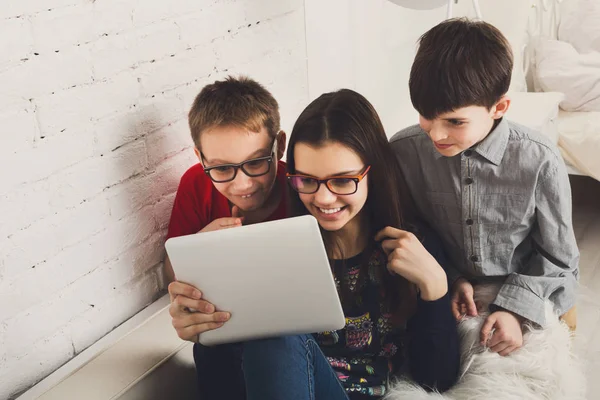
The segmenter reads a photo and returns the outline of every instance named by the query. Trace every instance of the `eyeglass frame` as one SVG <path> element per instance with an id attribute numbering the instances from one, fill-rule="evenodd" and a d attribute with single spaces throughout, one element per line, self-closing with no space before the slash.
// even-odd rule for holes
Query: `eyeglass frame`
<path id="1" fill-rule="evenodd" d="M 307 175 L 286 173 L 286 176 L 290 185 L 295 192 L 302 194 L 313 194 L 318 192 L 320 188 L 321 184 L 325 184 L 325 187 L 332 193 L 339 196 L 354 195 L 358 190 L 358 185 L 366 176 L 370 170 L 372 166 L 368 165 L 363 172 L 357 175 L 351 175 L 335 176 L 322 179 Z M 328 182 L 336 179 L 349 179 L 355 182 L 355 190 L 351 193 L 347 193 L 343 194 L 337 193 L 330 188 Z M 291 183 L 291 178 L 307 178 L 312 179 L 317 182 L 317 186 L 316 190 L 308 193 L 298 191 Z"/>
<path id="2" fill-rule="evenodd" d="M 278 135 L 273 140 L 271 147 L 271 152 L 269 156 L 265 156 L 251 159 L 238 163 L 231 163 L 215 165 L 216 166 L 205 167 L 203 163 L 203 170 L 212 181 L 216 183 L 225 183 L 233 181 L 236 177 L 239 169 L 241 169 L 244 174 L 249 177 L 254 178 L 266 175 L 270 172 L 272 163 L 275 156 Z M 266 172 L 257 175 L 249 174 L 243 167 L 245 164 L 258 161 L 264 161 L 264 160 L 268 161 L 268 167 Z M 234 170 L 233 176 L 231 179 L 223 180 L 215 180 L 210 173 L 211 170 L 218 168 L 222 168 L 225 167 L 232 167 Z M 206 160 L 204 155 L 200 150 L 200 153 L 202 160 Z"/>

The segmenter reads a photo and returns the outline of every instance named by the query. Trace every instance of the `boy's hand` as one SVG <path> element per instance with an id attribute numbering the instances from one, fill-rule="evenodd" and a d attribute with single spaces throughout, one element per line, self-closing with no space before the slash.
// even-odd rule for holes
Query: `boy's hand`
<path id="1" fill-rule="evenodd" d="M 417 286 L 420 290 L 422 299 L 428 301 L 433 301 L 442 297 L 448 292 L 447 279 L 445 272 L 436 260 L 424 247 L 415 235 L 409 232 L 391 227 L 386 227 L 376 235 L 375 240 L 380 241 L 383 249 L 388 256 L 388 262 L 387 267 L 390 272 L 400 275 Z"/>
<path id="2" fill-rule="evenodd" d="M 233 206 L 232 211 L 232 217 L 225 217 L 217 219 L 213 221 L 207 225 L 201 230 L 198 232 L 206 232 L 219 230 L 242 226 L 243 218 L 238 206 Z"/>
<path id="3" fill-rule="evenodd" d="M 522 319 L 511 312 L 505 311 L 497 311 L 488 316 L 481 330 L 481 344 L 488 347 L 492 351 L 498 353 L 502 356 L 506 356 L 523 345 L 523 335 L 521 325 Z M 491 337 L 492 330 L 494 330 Z"/>
<path id="4" fill-rule="evenodd" d="M 477 316 L 477 308 L 473 298 L 474 292 L 472 284 L 462 277 L 457 279 L 453 285 L 452 289 L 451 306 L 453 315 L 458 322 L 464 315 Z"/>
<path id="5" fill-rule="evenodd" d="M 198 335 L 207 331 L 219 328 L 230 318 L 230 314 L 226 312 L 215 312 L 215 306 L 208 302 L 202 299 L 202 293 L 192 286 L 178 281 L 174 281 L 168 286 L 171 302 L 169 312 L 172 318 L 172 324 L 181 339 L 194 342 L 198 342 Z"/>

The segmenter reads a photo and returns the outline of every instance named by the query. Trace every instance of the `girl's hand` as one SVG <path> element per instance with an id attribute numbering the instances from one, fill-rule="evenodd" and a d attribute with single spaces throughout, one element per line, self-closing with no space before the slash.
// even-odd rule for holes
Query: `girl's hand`
<path id="1" fill-rule="evenodd" d="M 410 232 L 391 227 L 386 227 L 377 234 L 375 238 L 376 241 L 382 241 L 382 247 L 388 256 L 388 262 L 387 267 L 390 272 L 400 275 L 417 286 L 420 291 L 421 299 L 428 301 L 434 301 L 444 296 L 448 291 L 447 278 L 445 272 L 435 259 L 423 246 L 416 236 Z"/>
<path id="2" fill-rule="evenodd" d="M 226 312 L 217 312 L 214 305 L 202 299 L 202 293 L 192 286 L 178 281 L 174 281 L 168 286 L 171 302 L 169 312 L 172 318 L 172 324 L 180 338 L 188 341 L 197 342 L 199 334 L 221 327 L 230 318 L 230 314 Z"/>

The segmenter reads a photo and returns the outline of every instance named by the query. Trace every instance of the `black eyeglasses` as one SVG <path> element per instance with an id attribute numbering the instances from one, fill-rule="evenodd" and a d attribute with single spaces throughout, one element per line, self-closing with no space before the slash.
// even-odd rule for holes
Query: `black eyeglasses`
<path id="1" fill-rule="evenodd" d="M 268 156 L 251 159 L 237 164 L 223 164 L 204 168 L 205 172 L 213 182 L 220 183 L 228 182 L 234 180 L 240 168 L 248 177 L 257 177 L 262 176 L 270 172 L 271 165 L 275 157 L 276 142 L 276 138 L 275 138 L 271 147 L 271 154 Z M 201 153 L 202 159 L 206 157 Z"/>
<path id="2" fill-rule="evenodd" d="M 323 179 L 318 179 L 312 176 L 292 174 L 287 174 L 288 181 L 293 189 L 299 193 L 306 194 L 311 194 L 316 193 L 319 189 L 321 184 L 324 183 L 331 192 L 337 195 L 350 195 L 356 193 L 359 183 L 368 173 L 371 167 L 367 166 L 365 170 L 361 174 L 353 176 L 340 176 Z"/>

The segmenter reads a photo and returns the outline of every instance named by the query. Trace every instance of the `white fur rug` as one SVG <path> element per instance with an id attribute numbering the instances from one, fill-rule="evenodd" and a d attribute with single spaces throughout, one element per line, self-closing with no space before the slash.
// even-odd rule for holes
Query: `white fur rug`
<path id="1" fill-rule="evenodd" d="M 573 341 L 568 327 L 555 316 L 551 305 L 547 303 L 546 316 L 549 322 L 547 328 L 542 330 L 529 327 L 524 331 L 524 346 L 505 358 L 479 345 L 479 335 L 480 329 L 488 313 L 479 312 L 479 316 L 466 319 L 459 323 L 459 333 L 461 340 L 461 376 L 457 384 L 451 389 L 443 394 L 426 392 L 409 381 L 399 381 L 392 386 L 385 400 L 562 400 L 586 400 L 586 383 L 582 365 L 572 352 Z M 497 287 L 488 285 L 476 287 L 475 300 L 481 304 L 489 304 L 497 292 Z"/>

